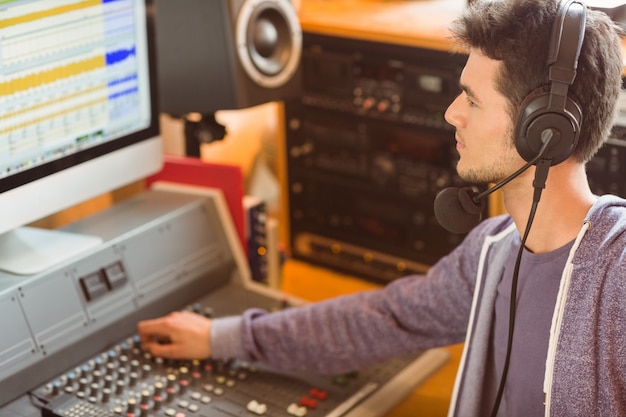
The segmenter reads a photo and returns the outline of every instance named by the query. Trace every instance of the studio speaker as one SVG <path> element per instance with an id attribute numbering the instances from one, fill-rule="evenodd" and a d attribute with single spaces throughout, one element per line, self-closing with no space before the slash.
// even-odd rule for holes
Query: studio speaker
<path id="1" fill-rule="evenodd" d="M 161 111 L 178 117 L 190 113 L 210 114 L 218 110 L 237 109 L 272 101 L 283 100 L 295 97 L 300 93 L 301 72 L 300 61 L 302 46 L 302 33 L 296 11 L 290 0 L 157 0 L 155 13 L 158 72 L 161 100 Z"/>

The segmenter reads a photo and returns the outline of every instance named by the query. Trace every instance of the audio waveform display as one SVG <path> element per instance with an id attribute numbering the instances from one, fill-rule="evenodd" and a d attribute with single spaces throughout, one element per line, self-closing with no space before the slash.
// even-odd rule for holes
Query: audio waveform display
<path id="1" fill-rule="evenodd" d="M 138 82 L 136 27 L 128 10 L 135 7 L 134 0 L 40 0 L 7 7 L 0 16 L 0 29 L 3 35 L 0 39 L 0 95 L 3 99 L 3 105 L 0 109 L 0 161 L 10 160 L 0 168 L 0 175 L 7 175 L 41 164 L 113 138 L 126 129 L 136 129 L 135 124 L 142 123 L 142 89 Z"/>
<path id="2" fill-rule="evenodd" d="M 106 53 L 106 65 L 113 65 L 117 63 L 122 62 L 130 57 L 134 57 L 136 54 L 136 49 L 133 45 L 131 48 L 125 49 L 121 49 L 109 52 Z"/>
<path id="3" fill-rule="evenodd" d="M 130 95 L 134 95 L 138 93 L 138 87 L 134 87 L 128 89 L 111 94 L 108 96 L 110 100 L 112 100 L 125 96 Z"/>
<path id="4" fill-rule="evenodd" d="M 33 73 L 15 77 L 11 80 L 0 82 L 0 95 L 5 96 L 11 96 L 26 91 L 39 88 L 59 81 L 92 71 L 105 68 L 104 56 L 96 56 L 76 62 L 72 62 L 67 64 Z"/>
<path id="5" fill-rule="evenodd" d="M 128 75 L 128 76 L 116 79 L 113 80 L 108 83 L 108 86 L 111 87 L 129 82 L 136 82 L 138 78 L 136 73 Z"/>
<path id="6" fill-rule="evenodd" d="M 47 107 L 50 106 L 56 109 L 61 109 L 67 106 L 65 103 L 72 102 L 70 103 L 87 102 L 92 96 L 106 97 L 106 86 L 101 84 L 80 91 L 51 99 L 45 102 L 35 104 L 28 107 L 12 110 L 0 115 L 0 135 L 5 134 L 18 129 L 21 127 L 26 127 L 29 121 L 33 121 L 36 117 L 32 116 L 39 114 L 45 114 L 48 112 Z M 40 116 L 39 120 L 44 120 Z"/>
<path id="7" fill-rule="evenodd" d="M 0 21 L 0 29 L 4 29 L 22 24 L 33 22 L 40 22 L 43 18 L 53 17 L 66 14 L 75 11 L 89 8 L 101 5 L 101 0 L 86 0 L 78 2 L 66 2 L 68 3 L 60 6 L 58 1 L 45 0 L 14 8 L 13 10 L 19 13 L 15 16 L 5 18 Z"/>
<path id="8" fill-rule="evenodd" d="M 16 36 L 15 31 L 8 30 L 2 41 L 3 65 L 2 73 L 9 74 L 27 67 L 32 66 L 32 62 L 40 62 L 44 61 L 53 62 L 57 59 L 75 55 L 84 51 L 90 51 L 95 47 L 102 44 L 103 40 L 102 30 L 98 28 L 98 22 L 95 18 L 87 18 L 82 21 L 39 30 L 35 33 Z"/>
<path id="9" fill-rule="evenodd" d="M 0 47 L 2 54 L 2 66 L 0 66 L 0 74 L 8 76 L 42 66 L 86 54 L 93 54 L 93 50 L 104 44 L 103 20 L 98 7 L 86 8 L 85 2 L 80 3 L 82 8 L 78 8 L 78 4 L 67 5 L 72 11 L 64 14 L 58 14 L 60 1 L 53 3 L 46 0 L 33 3 L 28 3 L 3 12 L 0 19 L 0 26 L 6 26 L 2 30 L 3 35 L 0 39 Z M 40 20 L 33 20 L 33 16 L 42 14 L 46 17 Z M 57 6 L 52 10 L 38 10 L 52 5 Z M 35 11 L 32 10 L 34 4 L 39 8 Z"/>

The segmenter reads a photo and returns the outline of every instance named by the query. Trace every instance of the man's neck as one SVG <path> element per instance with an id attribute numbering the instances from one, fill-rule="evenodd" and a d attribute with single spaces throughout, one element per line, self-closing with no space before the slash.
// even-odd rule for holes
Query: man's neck
<path id="1" fill-rule="evenodd" d="M 550 168 L 545 188 L 542 193 L 526 244 L 526 247 L 536 253 L 544 253 L 552 251 L 561 247 L 576 237 L 584 219 L 595 200 L 594 196 L 590 190 L 585 172 L 584 165 L 569 160 Z M 533 185 L 534 169 L 531 169 L 517 180 L 504 188 L 504 203 L 507 210 L 512 216 L 521 235 L 524 233 L 530 213 L 534 191 Z"/>

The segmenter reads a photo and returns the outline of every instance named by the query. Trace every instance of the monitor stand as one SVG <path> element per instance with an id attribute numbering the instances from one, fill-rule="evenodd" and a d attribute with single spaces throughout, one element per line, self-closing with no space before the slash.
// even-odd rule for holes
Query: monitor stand
<path id="1" fill-rule="evenodd" d="M 0 270 L 19 275 L 32 275 L 43 271 L 90 248 L 98 245 L 103 242 L 100 237 L 66 232 L 58 230 L 52 230 L 30 227 L 21 227 L 0 235 Z"/>

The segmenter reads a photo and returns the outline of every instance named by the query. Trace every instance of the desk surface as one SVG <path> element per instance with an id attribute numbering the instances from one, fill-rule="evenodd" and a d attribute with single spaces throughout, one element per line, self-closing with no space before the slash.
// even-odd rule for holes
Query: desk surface
<path id="1" fill-rule="evenodd" d="M 449 37 L 448 24 L 457 17 L 466 5 L 466 0 L 359 0 L 302 0 L 299 16 L 303 31 L 375 41 L 395 43 L 442 50 L 447 50 L 453 45 Z"/>
<path id="2" fill-rule="evenodd" d="M 301 0 L 299 18 L 303 31 L 350 38 L 399 44 L 441 50 L 450 50 L 453 46 L 448 27 L 467 5 L 467 0 Z M 622 42 L 622 49 L 625 77 L 626 75 L 626 37 Z"/>

